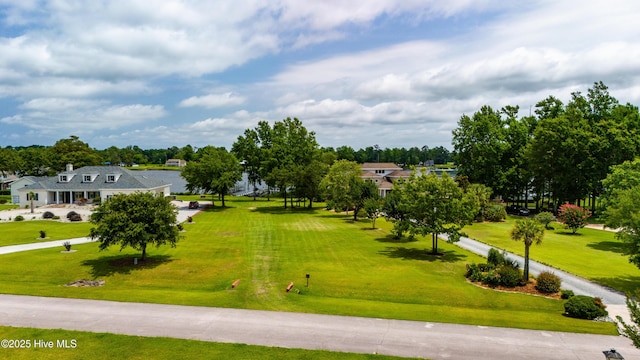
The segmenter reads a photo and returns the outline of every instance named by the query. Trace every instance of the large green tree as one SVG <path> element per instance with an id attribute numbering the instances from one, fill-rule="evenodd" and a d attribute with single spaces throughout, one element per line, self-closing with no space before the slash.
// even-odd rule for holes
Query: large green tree
<path id="1" fill-rule="evenodd" d="M 446 234 L 449 242 L 454 242 L 459 240 L 462 228 L 472 222 L 479 209 L 479 202 L 475 194 L 467 193 L 445 172 L 440 178 L 434 173 L 427 174 L 423 171 L 419 172 L 413 171 L 408 179 L 398 181 L 393 188 L 393 192 L 399 192 L 403 211 L 409 220 L 399 223 L 399 226 L 407 226 L 410 235 L 421 235 L 425 236 L 431 234 L 433 243 L 432 250 L 433 255 L 438 253 L 438 234 Z"/>
<path id="2" fill-rule="evenodd" d="M 521 220 L 516 220 L 515 226 L 511 231 L 511 239 L 515 241 L 523 241 L 525 246 L 524 267 L 524 272 L 523 277 L 525 282 L 529 282 L 529 249 L 532 244 L 541 244 L 544 236 L 544 228 L 542 224 L 535 220 L 531 219 L 523 219 Z"/>
<path id="3" fill-rule="evenodd" d="M 242 179 L 242 168 L 240 163 L 234 155 L 225 150 L 227 149 L 208 146 L 201 149 L 199 162 L 188 162 L 180 174 L 187 182 L 187 189 L 192 192 L 195 191 L 202 191 L 211 195 L 218 194 L 221 198 L 222 206 L 225 207 L 225 195 L 234 187 L 236 183 Z"/>
<path id="4" fill-rule="evenodd" d="M 103 161 L 97 150 L 90 148 L 88 144 L 82 141 L 76 136 L 73 135 L 69 137 L 71 138 L 58 140 L 49 150 L 52 168 L 57 172 L 65 170 L 67 164 L 71 164 L 77 168 L 85 166 L 94 166 L 101 165 Z"/>
<path id="5" fill-rule="evenodd" d="M 490 106 L 484 106 L 471 117 L 463 115 L 458 122 L 458 127 L 453 130 L 453 144 L 459 175 L 467 176 L 471 183 L 478 183 L 491 187 L 495 193 L 500 195 L 504 194 L 506 183 L 506 170 L 509 165 L 503 162 L 508 146 L 505 133 L 505 122 L 501 117 L 501 112 L 493 110 Z"/>
<path id="6" fill-rule="evenodd" d="M 337 210 L 348 210 L 353 208 L 353 200 L 351 196 L 353 192 L 350 188 L 359 181 L 362 181 L 361 176 L 362 171 L 360 165 L 355 162 L 346 160 L 337 160 L 332 164 L 327 173 L 321 181 L 320 186 L 322 193 L 330 206 Z"/>
<path id="7" fill-rule="evenodd" d="M 640 157 L 632 161 L 628 161 L 616 166 L 612 166 L 612 171 L 603 182 L 605 191 L 602 197 L 602 204 L 605 208 L 604 215 L 606 225 L 613 228 L 619 228 L 616 237 L 622 240 L 627 246 L 624 252 L 630 257 L 629 261 L 640 268 Z"/>
<path id="8" fill-rule="evenodd" d="M 168 244 L 174 248 L 179 238 L 179 231 L 177 225 L 177 211 L 168 198 L 150 193 L 138 193 L 129 194 L 119 194 L 104 202 L 91 214 L 90 221 L 95 227 L 91 228 L 89 237 L 98 241 L 100 250 L 104 250 L 112 245 L 120 245 L 121 250 L 128 246 L 142 252 L 141 258 L 143 262 L 146 258 L 146 250 L 148 245 L 153 245 L 157 247 Z"/>

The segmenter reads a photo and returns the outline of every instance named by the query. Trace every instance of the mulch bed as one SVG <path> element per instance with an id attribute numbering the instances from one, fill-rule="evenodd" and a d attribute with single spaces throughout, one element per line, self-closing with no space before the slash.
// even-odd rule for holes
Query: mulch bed
<path id="1" fill-rule="evenodd" d="M 473 284 L 482 288 L 491 289 L 504 292 L 514 292 L 543 297 L 559 300 L 561 299 L 561 292 L 550 294 L 542 293 L 536 289 L 536 279 L 531 279 L 526 285 L 522 286 L 511 287 L 507 287 L 501 286 L 491 287 L 479 282 L 470 282 Z"/>

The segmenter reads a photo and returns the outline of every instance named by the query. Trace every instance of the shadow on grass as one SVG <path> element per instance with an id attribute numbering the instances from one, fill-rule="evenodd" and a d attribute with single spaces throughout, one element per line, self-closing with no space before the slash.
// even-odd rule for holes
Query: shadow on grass
<path id="1" fill-rule="evenodd" d="M 439 253 L 436 255 L 432 254 L 431 249 L 423 249 L 399 247 L 387 247 L 386 250 L 379 251 L 380 254 L 393 258 L 400 258 L 404 260 L 420 260 L 434 262 L 434 261 L 447 262 L 451 263 L 456 262 L 463 261 L 467 256 L 459 254 L 453 251 L 447 251 Z"/>
<path id="2" fill-rule="evenodd" d="M 610 288 L 616 290 L 622 294 L 629 293 L 633 293 L 638 290 L 640 290 L 640 276 L 614 276 L 616 277 L 601 278 L 597 278 L 589 279 L 592 281 Z"/>
<path id="3" fill-rule="evenodd" d="M 289 205 L 286 209 L 282 206 L 277 206 L 259 207 L 251 209 L 250 211 L 259 213 L 275 215 L 285 215 L 294 213 L 309 214 L 316 214 L 320 208 L 295 207 L 291 208 Z"/>
<path id="4" fill-rule="evenodd" d="M 384 243 L 394 243 L 398 244 L 405 243 L 417 242 L 418 241 L 415 237 L 413 238 L 403 236 L 403 237 L 398 238 L 392 235 L 387 235 L 387 236 L 375 239 L 376 241 Z"/>
<path id="5" fill-rule="evenodd" d="M 600 242 L 587 244 L 588 247 L 598 250 L 602 251 L 606 251 L 615 253 L 624 254 L 626 249 L 627 249 L 627 245 L 623 243 L 619 242 L 609 241 L 602 241 Z"/>
<path id="6" fill-rule="evenodd" d="M 161 255 L 147 256 L 146 261 L 138 261 L 138 265 L 134 265 L 134 261 L 135 255 L 117 255 L 115 256 L 107 256 L 92 260 L 86 260 L 82 262 L 82 265 L 91 267 L 91 274 L 94 279 L 101 277 L 107 277 L 116 274 L 129 274 L 133 271 L 152 269 L 158 266 L 172 261 L 171 256 L 167 255 Z"/>

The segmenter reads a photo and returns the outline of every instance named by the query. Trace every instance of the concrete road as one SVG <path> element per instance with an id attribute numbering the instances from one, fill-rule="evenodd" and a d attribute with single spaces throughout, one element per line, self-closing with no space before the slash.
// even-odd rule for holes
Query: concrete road
<path id="1" fill-rule="evenodd" d="M 616 336 L 586 335 L 557 332 L 524 330 L 490 327 L 324 315 L 167 305 L 5 295 L 0 295 L 0 324 L 9 326 L 75 330 L 145 336 L 157 336 L 207 341 L 241 343 L 257 345 L 390 355 L 436 359 L 565 359 L 587 360 L 604 359 L 602 351 L 614 348 L 629 360 L 640 359 L 640 350 L 635 349 L 627 338 Z"/>

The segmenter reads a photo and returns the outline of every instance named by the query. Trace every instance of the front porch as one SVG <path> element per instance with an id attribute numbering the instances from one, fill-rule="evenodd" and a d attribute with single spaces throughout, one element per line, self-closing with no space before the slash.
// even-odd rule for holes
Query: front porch
<path id="1" fill-rule="evenodd" d="M 95 198 L 101 198 L 101 194 L 100 191 L 48 191 L 47 200 L 48 198 L 47 204 L 89 204 L 93 203 Z"/>

